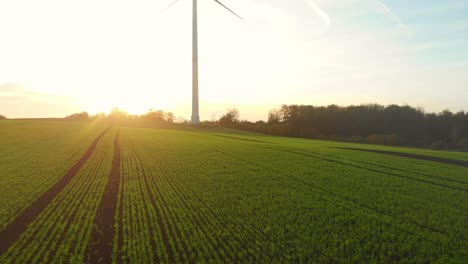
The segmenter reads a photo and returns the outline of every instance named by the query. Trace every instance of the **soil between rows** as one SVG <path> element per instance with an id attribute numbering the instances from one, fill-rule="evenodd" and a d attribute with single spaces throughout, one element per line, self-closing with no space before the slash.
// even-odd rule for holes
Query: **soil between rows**
<path id="1" fill-rule="evenodd" d="M 111 170 L 109 174 L 107 183 L 96 214 L 94 224 L 94 228 L 91 234 L 91 240 L 85 255 L 85 262 L 94 264 L 99 263 L 112 263 L 112 257 L 114 241 L 115 227 L 115 219 L 118 203 L 118 197 L 121 181 L 121 151 L 119 139 L 120 130 L 119 128 L 114 140 L 114 153 Z"/>
<path id="2" fill-rule="evenodd" d="M 105 135 L 109 128 L 106 128 L 93 142 L 86 152 L 67 172 L 63 177 L 44 193 L 28 207 L 19 214 L 17 218 L 5 227 L 5 229 L 0 232 L 0 255 L 6 252 L 11 245 L 16 241 L 27 228 L 29 224 L 33 222 L 47 207 L 68 184 L 76 175 L 81 169 L 94 152 L 101 138 Z"/>

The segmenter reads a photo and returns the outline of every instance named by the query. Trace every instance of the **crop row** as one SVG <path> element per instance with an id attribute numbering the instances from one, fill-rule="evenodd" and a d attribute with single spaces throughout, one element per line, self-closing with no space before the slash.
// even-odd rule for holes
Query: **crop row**
<path id="1" fill-rule="evenodd" d="M 375 228 L 381 228 L 387 225 L 392 225 L 399 229 L 398 236 L 411 233 L 410 239 L 417 239 L 420 245 L 414 246 L 410 251 L 403 235 L 396 244 L 405 247 L 405 251 L 396 246 L 394 250 L 416 254 L 423 259 L 443 256 L 447 252 L 451 252 L 459 256 L 463 254 L 463 244 L 467 242 L 466 215 L 468 199 L 463 182 L 446 186 L 446 179 L 441 179 L 439 185 L 417 180 L 422 175 L 411 171 L 415 167 L 413 161 L 408 160 L 406 165 L 410 168 L 403 171 L 397 167 L 398 173 L 389 172 L 389 167 L 382 171 L 381 164 L 392 163 L 383 161 L 377 164 L 366 162 L 373 157 L 369 154 L 367 159 L 350 161 L 352 155 L 348 156 L 335 152 L 333 156 L 323 151 L 316 153 L 319 148 L 307 152 L 290 149 L 286 146 L 244 145 L 240 147 L 238 142 L 231 144 L 224 142 L 215 146 L 212 150 L 224 154 L 251 169 L 267 170 L 276 175 L 277 181 L 289 182 L 287 189 L 294 190 L 301 188 L 322 193 L 322 197 L 330 201 L 347 205 L 354 213 L 358 209 L 368 215 L 374 215 L 384 222 Z M 458 172 L 466 172 L 465 168 L 458 168 Z M 301 186 L 293 187 L 292 180 Z M 435 167 L 442 167 L 438 164 L 430 164 Z M 403 255 L 399 252 L 395 257 Z M 383 228 L 384 232 L 391 233 Z M 427 161 L 423 166 L 428 166 Z"/>
<path id="2" fill-rule="evenodd" d="M 15 121 L 0 130 L 1 145 L 0 152 L 0 231 L 43 193 L 51 187 L 83 154 L 91 143 L 105 128 L 87 124 L 70 124 L 54 122 Z"/>
<path id="3" fill-rule="evenodd" d="M 124 262 L 134 262 L 143 258 L 153 248 L 154 258 L 167 261 L 180 261 L 180 262 L 236 259 L 240 258 L 244 259 L 248 256 L 260 256 L 267 254 L 249 246 L 260 238 L 262 233 L 249 228 L 249 221 L 236 222 L 229 214 L 219 214 L 216 207 L 207 203 L 202 195 L 207 195 L 211 193 L 208 186 L 202 181 L 192 182 L 190 178 L 194 173 L 186 170 L 176 156 L 184 157 L 183 152 L 175 155 L 159 144 L 163 141 L 160 136 L 151 137 L 128 133 L 123 133 L 122 142 L 124 153 L 123 173 L 125 178 L 124 203 L 124 215 L 123 226 L 130 229 L 124 230 L 123 238 Z M 146 234 L 147 240 L 141 241 L 139 234 Z M 151 229 L 152 225 L 146 223 L 157 224 L 156 228 Z M 216 196 L 210 198 L 216 201 Z M 138 222 L 132 223 L 132 219 Z"/>
<path id="4" fill-rule="evenodd" d="M 408 171 L 390 172 L 379 169 L 378 164 L 364 164 L 358 159 L 353 161 L 341 153 L 311 153 L 285 145 L 224 139 L 170 131 L 146 131 L 128 129 L 125 134 L 127 139 L 127 162 L 136 184 L 132 191 L 124 191 L 125 196 L 139 189 L 144 200 L 136 197 L 127 206 L 140 204 L 141 208 L 134 208 L 124 222 L 123 226 L 133 225 L 135 229 L 124 234 L 122 240 L 132 241 L 133 246 L 125 246 L 127 261 L 138 261 L 152 248 L 151 237 L 155 243 L 161 242 L 154 251 L 160 259 L 173 258 L 180 261 L 222 259 L 234 261 L 313 261 L 396 261 L 403 259 L 418 261 L 441 260 L 447 252 L 458 257 L 463 254 L 463 244 L 466 239 L 465 214 L 460 214 L 466 207 L 463 202 L 467 199 L 463 184 L 447 183 L 446 179 L 436 179 Z M 144 231 L 150 234 L 145 249 L 138 239 L 139 226 L 145 228 L 145 223 L 131 223 L 133 219 L 150 222 L 156 219 L 158 229 Z M 425 182 L 426 178 L 442 185 L 436 185 Z"/>
<path id="5" fill-rule="evenodd" d="M 83 263 L 100 215 L 95 213 L 104 203 L 112 172 L 119 166 L 119 192 L 111 195 L 118 201 L 114 216 L 113 261 L 117 263 L 191 263 L 195 262 L 278 263 L 321 263 L 460 262 L 468 256 L 465 246 L 468 241 L 468 205 L 466 168 L 375 154 L 333 148 L 337 143 L 313 142 L 309 145 L 295 140 L 272 140 L 252 135 L 212 134 L 172 130 L 120 128 L 120 164 L 113 164 L 116 134 L 113 127 L 101 140 L 95 152 L 76 176 L 34 221 L 10 249 L 0 257 L 0 263 Z"/>
<path id="6" fill-rule="evenodd" d="M 84 253 L 89 243 L 89 239 L 94 221 L 95 213 L 104 189 L 111 166 L 113 146 L 112 142 L 116 130 L 110 130 L 100 141 L 94 153 L 81 170 L 44 211 L 32 222 L 21 236 L 0 259 L 0 263 L 82 263 L 84 259 Z"/>
<path id="7" fill-rule="evenodd" d="M 419 207 L 418 213 L 426 213 L 430 216 L 434 214 L 434 209 L 440 210 L 440 215 L 454 215 L 461 210 L 466 209 L 466 184 L 455 182 L 447 184 L 446 179 L 435 180 L 419 173 L 401 169 L 401 167 L 393 168 L 387 166 L 383 170 L 381 164 L 389 163 L 383 161 L 373 164 L 368 162 L 368 158 L 363 161 L 337 155 L 333 156 L 329 154 L 292 150 L 287 148 L 254 146 L 243 146 L 243 151 L 225 143 L 216 147 L 218 153 L 231 152 L 229 156 L 251 164 L 253 159 L 258 164 L 269 170 L 276 171 L 286 177 L 311 183 L 328 188 L 332 187 L 338 189 L 342 192 L 347 191 L 358 199 L 368 200 L 376 206 L 381 206 L 393 212 L 400 210 L 414 211 L 412 207 Z M 395 204 L 386 204 L 388 199 L 395 200 Z M 447 224 L 447 228 L 453 229 L 452 224 Z M 460 168 L 459 173 L 465 171 L 467 169 Z M 274 155 L 278 156 L 277 160 Z"/>

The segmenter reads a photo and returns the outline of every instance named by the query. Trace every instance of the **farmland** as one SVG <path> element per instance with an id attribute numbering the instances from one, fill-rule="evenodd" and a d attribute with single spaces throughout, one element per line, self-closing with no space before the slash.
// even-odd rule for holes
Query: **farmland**
<path id="1" fill-rule="evenodd" d="M 85 122 L 7 120 L 0 123 L 0 263 L 191 263 L 195 262 L 282 263 L 466 263 L 468 256 L 468 154 L 460 152 L 439 152 L 419 149 L 399 148 L 274 137 L 225 129 L 168 129 L 111 127 Z"/>

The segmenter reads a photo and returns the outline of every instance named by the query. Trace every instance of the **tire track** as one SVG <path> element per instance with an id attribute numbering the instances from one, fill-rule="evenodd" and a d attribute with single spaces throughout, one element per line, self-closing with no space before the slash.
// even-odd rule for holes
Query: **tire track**
<path id="1" fill-rule="evenodd" d="M 120 195 L 118 198 L 118 211 L 118 235 L 117 248 L 120 253 L 118 256 L 117 263 L 124 263 L 123 259 L 123 255 L 121 254 L 123 246 L 124 240 L 123 242 L 124 236 L 124 226 L 123 228 L 124 220 L 124 188 L 123 181 L 124 183 L 124 178 L 121 174 L 120 178 L 121 177 L 122 184 L 120 184 Z M 121 154 L 120 159 L 123 160 L 123 154 L 121 150 L 120 149 Z M 119 149 L 120 147 L 120 142 L 119 144 Z M 123 168 L 123 164 L 122 162 L 122 166 Z"/>
<path id="2" fill-rule="evenodd" d="M 267 147 L 263 147 L 257 146 L 260 148 L 269 149 L 283 152 L 312 158 L 318 160 L 326 161 L 332 163 L 364 170 L 376 173 L 388 175 L 389 176 L 401 178 L 409 180 L 423 183 L 431 185 L 445 188 L 459 191 L 468 192 L 468 189 L 462 188 L 463 187 L 452 186 L 428 180 L 416 178 L 411 177 L 381 170 L 366 167 L 335 160 L 317 155 L 318 154 L 309 154 L 296 151 L 279 148 Z"/>
<path id="3" fill-rule="evenodd" d="M 71 200 L 64 200 L 65 204 L 69 205 L 70 209 L 65 209 L 61 215 L 62 216 L 68 215 L 68 217 L 65 217 L 66 220 L 63 231 L 56 234 L 51 234 L 46 237 L 54 236 L 56 238 L 50 240 L 47 244 L 43 245 L 43 249 L 39 259 L 46 262 L 55 262 L 56 252 L 58 252 L 61 245 L 61 243 L 54 243 L 56 240 L 61 242 L 66 240 L 67 236 L 78 236 L 77 233 L 74 233 L 75 227 L 74 229 L 73 223 L 80 223 L 84 218 L 83 213 L 84 212 L 80 210 L 83 205 L 83 203 L 88 192 L 93 191 L 93 184 L 95 184 L 91 176 L 84 179 L 80 185 L 76 185 L 78 195 L 77 195 Z M 99 175 L 98 173 L 103 165 L 105 160 L 104 158 L 100 158 L 96 166 L 89 171 L 89 175 Z M 69 247 L 71 248 L 76 248 L 77 247 L 76 243 L 81 240 L 75 240 L 75 244 Z M 80 228 L 86 229 L 87 225 L 80 225 Z M 53 252 L 49 256 L 47 255 L 49 252 Z M 28 261 L 29 263 L 33 263 L 32 261 Z M 85 169 L 83 172 L 87 172 Z M 98 199 L 98 195 L 95 199 Z"/>
<path id="4" fill-rule="evenodd" d="M 325 188 L 320 187 L 313 183 L 310 183 L 299 179 L 293 176 L 288 177 L 293 181 L 326 194 L 331 197 L 336 197 L 342 200 L 353 204 L 357 207 L 362 208 L 375 213 L 379 215 L 388 217 L 403 223 L 407 222 L 426 230 L 446 236 L 449 236 L 450 234 L 444 230 L 422 223 L 409 219 L 400 217 L 392 214 L 383 210 L 379 208 L 374 207 L 361 202 L 354 198 L 346 196 L 342 194 L 334 192 Z M 282 176 L 279 171 L 268 168 L 256 163 L 249 160 L 245 160 L 237 157 L 234 155 L 220 151 L 216 151 L 243 163 L 252 165 L 261 169 L 269 171 L 278 177 Z M 283 150 L 281 149 L 274 149 L 277 150 Z M 341 205 L 335 204 L 339 206 Z"/>
<path id="5" fill-rule="evenodd" d="M 106 128 L 93 142 L 86 152 L 67 172 L 64 176 L 23 211 L 15 220 L 6 226 L 4 230 L 0 232 L 0 255 L 6 252 L 9 248 L 23 233 L 27 229 L 28 225 L 34 221 L 57 196 L 62 191 L 81 169 L 94 152 L 101 138 L 105 135 L 109 128 Z"/>
<path id="6" fill-rule="evenodd" d="M 85 258 L 85 263 L 112 263 L 112 259 L 114 242 L 114 233 L 115 215 L 117 211 L 118 200 L 118 196 L 120 188 L 121 181 L 121 151 L 119 139 L 120 128 L 114 138 L 114 155 L 112 163 L 112 167 L 108 177 L 108 180 L 95 217 L 94 226 L 91 236 L 91 240 L 86 251 Z"/>
<path id="7" fill-rule="evenodd" d="M 380 164 L 373 163 L 355 159 L 345 158 L 346 160 L 357 163 L 368 165 L 375 167 L 377 167 L 383 169 L 387 169 L 405 173 L 408 173 L 422 176 L 439 180 L 444 181 L 460 184 L 468 184 L 468 181 L 466 181 L 455 179 L 448 178 L 436 175 L 434 175 L 422 172 L 410 170 L 408 169 L 397 168 L 392 166 L 388 166 Z M 327 154 L 321 154 L 321 155 L 336 159 L 344 159 L 343 157 Z"/>
<path id="8" fill-rule="evenodd" d="M 369 149 L 353 148 L 334 148 L 337 149 L 356 151 L 367 152 L 380 154 L 396 156 L 414 159 L 416 159 L 441 163 L 452 165 L 460 166 L 464 167 L 468 167 L 468 161 L 455 160 L 451 159 L 432 156 L 428 156 L 424 155 L 407 153 L 390 151 L 380 150 Z"/>
<path id="9" fill-rule="evenodd" d="M 28 251 L 30 256 L 25 259 L 25 263 L 34 263 L 38 260 L 45 262 L 49 262 L 55 255 L 55 253 L 60 245 L 60 243 L 56 243 L 56 241 L 62 242 L 67 234 L 67 229 L 62 229 L 57 225 L 50 226 L 47 225 L 50 219 L 59 219 L 63 217 L 66 221 L 65 226 L 71 226 L 75 219 L 81 202 L 85 192 L 79 190 L 79 194 L 75 196 L 72 202 L 59 197 L 52 202 L 57 205 L 48 207 L 49 214 L 42 214 L 39 218 L 41 221 L 35 231 L 28 240 L 22 239 L 23 245 L 20 247 L 21 251 L 28 250 L 27 247 L 30 241 L 44 241 L 45 238 L 55 238 L 40 244 L 40 246 L 33 250 Z M 73 188 L 82 187 L 79 189 L 84 190 L 89 190 L 90 181 L 86 181 L 82 186 L 76 181 L 68 185 L 68 191 Z M 47 234 L 44 236 L 39 233 L 45 230 Z M 67 207 L 60 207 L 60 204 L 67 204 Z M 52 252 L 52 256 L 47 256 L 50 252 Z M 55 213 L 60 211 L 59 216 Z M 56 237 L 60 235 L 60 239 Z M 22 263 L 19 258 L 19 263 Z M 92 169 L 96 170 L 97 168 Z M 84 171 L 86 171 L 85 167 Z"/>

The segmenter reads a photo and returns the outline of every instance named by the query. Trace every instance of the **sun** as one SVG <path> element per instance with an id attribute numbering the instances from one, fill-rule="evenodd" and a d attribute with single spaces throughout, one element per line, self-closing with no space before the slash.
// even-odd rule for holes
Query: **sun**
<path id="1" fill-rule="evenodd" d="M 117 96 L 109 98 L 87 99 L 84 103 L 82 107 L 92 114 L 103 112 L 108 114 L 114 108 L 118 108 L 119 110 L 128 112 L 129 114 L 140 115 L 146 113 L 151 109 L 157 109 L 164 108 L 161 104 L 157 105 L 149 100 L 144 98 L 130 95 Z"/>

